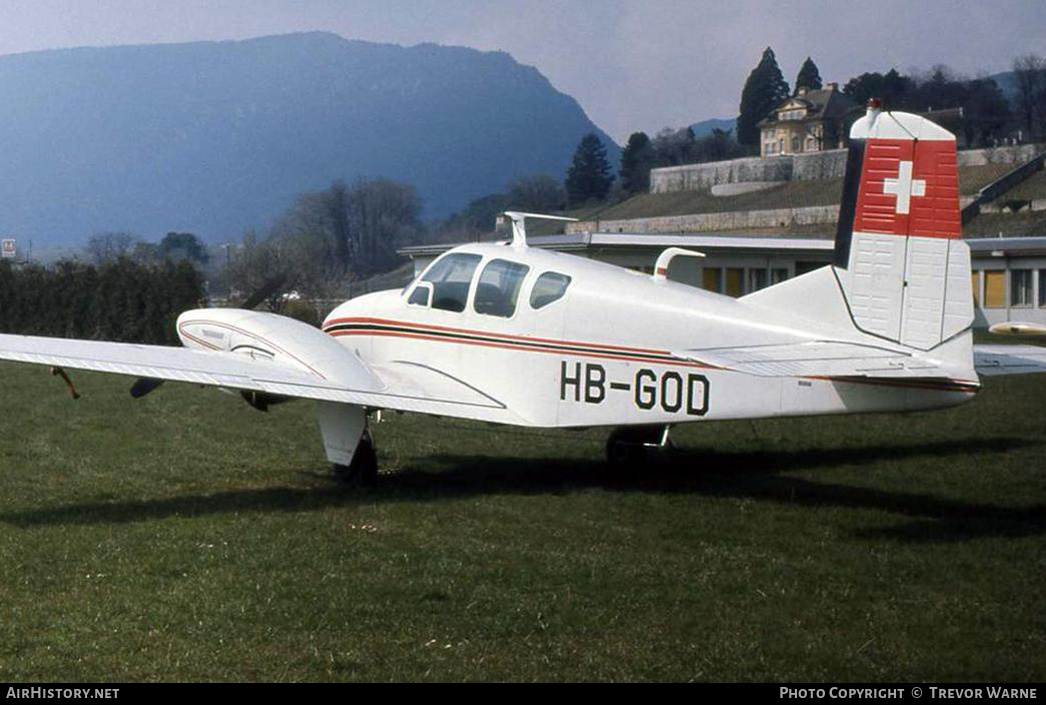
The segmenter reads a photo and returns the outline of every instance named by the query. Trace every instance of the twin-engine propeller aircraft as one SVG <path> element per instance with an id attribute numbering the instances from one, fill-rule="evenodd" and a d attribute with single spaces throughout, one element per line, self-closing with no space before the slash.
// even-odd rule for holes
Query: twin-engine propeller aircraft
<path id="1" fill-rule="evenodd" d="M 0 335 L 0 359 L 137 376 L 135 395 L 147 393 L 164 379 L 238 390 L 257 408 L 291 398 L 315 399 L 326 456 L 339 474 L 370 481 L 377 476 L 377 462 L 367 422 L 369 410 L 388 409 L 535 427 L 611 427 L 610 457 L 629 459 L 637 447 L 663 444 L 671 425 L 694 421 L 935 409 L 963 403 L 977 394 L 980 374 L 1046 372 L 1046 348 L 1024 346 L 977 349 L 972 342 L 973 303 L 969 249 L 961 239 L 956 145 L 953 135 L 918 115 L 881 111 L 874 103 L 852 129 L 833 264 L 735 300 L 666 279 L 673 257 L 698 254 L 671 248 L 660 255 L 652 277 L 588 259 L 526 247 L 525 213 L 508 213 L 514 230 L 511 242 L 462 245 L 439 257 L 406 290 L 375 293 L 344 302 L 325 321 L 321 330 L 276 314 L 230 309 L 199 309 L 181 314 L 176 326 L 184 348 Z"/>

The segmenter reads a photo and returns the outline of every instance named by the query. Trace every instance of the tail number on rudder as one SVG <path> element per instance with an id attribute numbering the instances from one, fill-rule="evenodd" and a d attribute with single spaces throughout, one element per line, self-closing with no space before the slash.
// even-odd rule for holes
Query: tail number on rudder
<path id="1" fill-rule="evenodd" d="M 600 404 L 611 394 L 619 392 L 629 393 L 636 407 L 642 410 L 653 410 L 658 408 L 669 413 L 685 413 L 691 416 L 704 416 L 708 410 L 709 382 L 705 376 L 693 373 L 670 370 L 659 372 L 646 368 L 638 369 L 631 381 L 609 381 L 606 369 L 600 364 L 561 361 L 560 400 Z"/>

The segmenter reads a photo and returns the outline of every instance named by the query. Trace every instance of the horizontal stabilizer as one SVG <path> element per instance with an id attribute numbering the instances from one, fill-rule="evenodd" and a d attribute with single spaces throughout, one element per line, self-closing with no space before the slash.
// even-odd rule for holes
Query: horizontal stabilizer
<path id="1" fill-rule="evenodd" d="M 937 360 L 915 356 L 910 352 L 853 343 L 824 341 L 810 341 L 790 344 L 723 348 L 693 349 L 675 352 L 677 356 L 729 370 L 765 377 L 933 377 L 942 365 Z"/>
<path id="2" fill-rule="evenodd" d="M 1046 347 L 1019 345 L 974 345 L 974 361 L 976 370 L 980 375 L 987 376 L 1040 373 L 1046 373 Z"/>

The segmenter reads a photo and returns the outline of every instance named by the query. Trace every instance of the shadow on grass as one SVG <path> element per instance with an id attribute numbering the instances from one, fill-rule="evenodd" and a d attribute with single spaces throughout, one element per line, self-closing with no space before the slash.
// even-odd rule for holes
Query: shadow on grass
<path id="1" fill-rule="evenodd" d="M 858 538 L 885 538 L 911 542 L 964 540 L 987 536 L 1021 537 L 1046 533 L 1046 505 L 1016 508 L 941 498 L 931 495 L 815 481 L 787 474 L 791 471 L 924 458 L 934 459 L 1001 453 L 1042 444 L 1012 437 L 902 446 L 880 446 L 776 452 L 764 451 L 725 452 L 705 451 L 677 451 L 661 455 L 639 473 L 611 472 L 603 462 L 444 455 L 431 457 L 433 464 L 447 468 L 439 471 L 411 468 L 383 477 L 378 488 L 366 489 L 329 485 L 307 488 L 277 487 L 138 501 L 87 503 L 33 511 L 0 514 L 0 521 L 22 527 L 49 525 L 123 523 L 179 517 L 189 518 L 223 513 L 304 512 L 333 507 L 385 501 L 434 501 L 495 494 L 563 494 L 593 487 L 622 492 L 685 493 L 710 497 L 739 498 L 802 506 L 882 510 L 916 520 L 896 526 L 868 528 L 854 532 Z"/>

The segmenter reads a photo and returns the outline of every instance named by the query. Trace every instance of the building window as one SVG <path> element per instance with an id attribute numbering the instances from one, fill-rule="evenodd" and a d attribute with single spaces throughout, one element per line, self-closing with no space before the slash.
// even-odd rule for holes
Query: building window
<path id="1" fill-rule="evenodd" d="M 757 291 L 764 288 L 768 285 L 768 271 L 764 268 L 757 269 L 748 269 L 748 291 L 751 292 Z"/>
<path id="2" fill-rule="evenodd" d="M 973 271 L 971 274 L 971 285 L 973 296 L 974 307 L 980 307 L 981 295 L 981 291 L 980 287 L 981 281 L 981 271 Z"/>
<path id="3" fill-rule="evenodd" d="M 1033 270 L 1025 269 L 1016 269 L 1011 271 L 1011 297 L 1010 302 L 1012 307 L 1029 307 L 1034 305 L 1033 292 Z"/>
<path id="4" fill-rule="evenodd" d="M 704 268 L 702 276 L 702 288 L 717 293 L 721 293 L 722 273 L 720 269 L 716 268 Z"/>
<path id="5" fill-rule="evenodd" d="M 800 150 L 800 138 L 797 136 L 793 136 L 791 142 L 792 142 L 791 147 L 793 153 L 798 153 Z"/>
<path id="6" fill-rule="evenodd" d="M 825 266 L 824 262 L 797 261 L 795 265 L 795 270 L 796 276 L 798 276 Z"/>
<path id="7" fill-rule="evenodd" d="M 788 279 L 788 268 L 773 268 L 771 271 L 771 276 L 770 283 L 773 285 L 780 283 Z"/>
<path id="8" fill-rule="evenodd" d="M 741 268 L 727 268 L 725 272 L 725 293 L 729 296 L 737 298 L 743 295 L 743 284 L 744 270 Z"/>
<path id="9" fill-rule="evenodd" d="M 984 272 L 984 308 L 1005 308 L 1006 304 L 1005 289 L 1005 271 L 999 270 L 990 270 Z"/>
<path id="10" fill-rule="evenodd" d="M 1038 303 L 1040 307 L 1046 307 L 1046 269 L 1039 270 L 1039 277 L 1038 284 L 1039 288 L 1038 299 Z"/>

